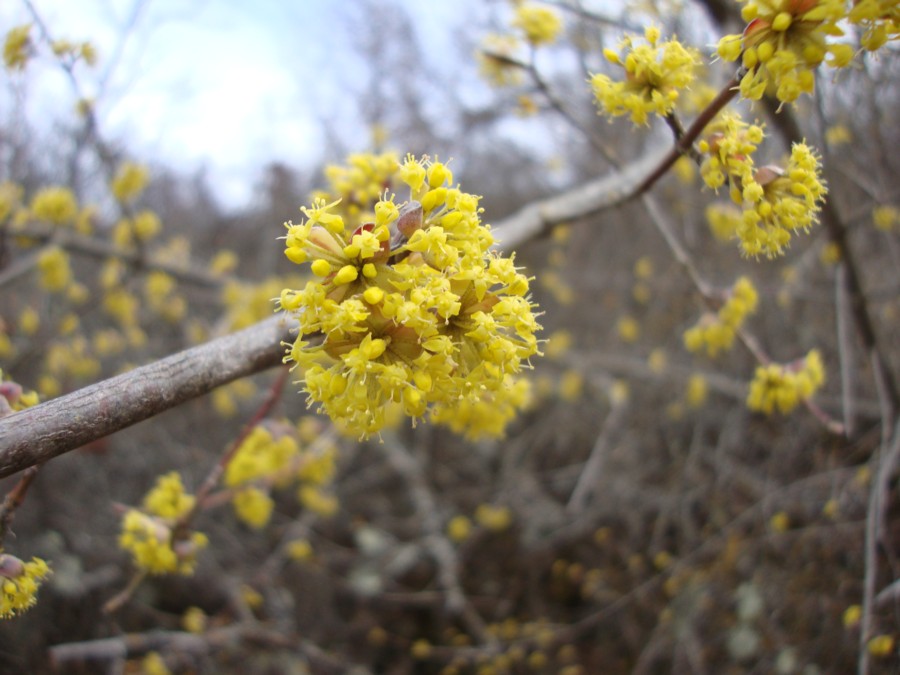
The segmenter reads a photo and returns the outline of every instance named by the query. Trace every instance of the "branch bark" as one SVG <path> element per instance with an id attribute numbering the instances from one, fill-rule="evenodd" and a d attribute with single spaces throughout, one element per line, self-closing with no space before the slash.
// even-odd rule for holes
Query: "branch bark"
<path id="1" fill-rule="evenodd" d="M 294 325 L 283 316 L 275 316 L 241 331 L 175 354 L 166 358 L 0 419 L 0 477 L 5 477 L 34 465 L 41 463 L 207 393 L 222 385 L 281 364 L 285 349 L 280 342 L 291 340 L 290 330 Z"/>

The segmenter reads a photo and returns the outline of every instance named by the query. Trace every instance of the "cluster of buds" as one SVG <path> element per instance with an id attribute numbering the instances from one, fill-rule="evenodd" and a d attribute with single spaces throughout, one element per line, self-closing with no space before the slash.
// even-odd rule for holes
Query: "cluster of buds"
<path id="1" fill-rule="evenodd" d="M 746 318 L 756 310 L 758 299 L 757 291 L 748 277 L 740 277 L 735 283 L 726 301 L 716 314 L 705 314 L 699 322 L 686 331 L 683 338 L 686 348 L 692 352 L 697 352 L 704 348 L 710 357 L 714 357 L 721 351 L 727 351 L 732 345 L 736 335 Z"/>
<path id="2" fill-rule="evenodd" d="M 159 478 L 155 486 L 144 498 L 143 509 L 129 508 L 123 516 L 122 529 L 119 539 L 119 547 L 131 553 L 135 566 L 152 574 L 177 574 L 190 575 L 195 571 L 197 553 L 207 545 L 208 539 L 204 534 L 187 530 L 179 521 L 194 508 L 195 498 L 185 492 L 179 475 L 174 471 Z"/>

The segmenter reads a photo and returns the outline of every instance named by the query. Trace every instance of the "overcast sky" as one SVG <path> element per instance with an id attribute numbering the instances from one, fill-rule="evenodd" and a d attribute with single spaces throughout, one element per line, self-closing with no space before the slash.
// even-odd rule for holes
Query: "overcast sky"
<path id="1" fill-rule="evenodd" d="M 359 136 L 354 149 L 363 150 L 368 138 L 356 119 L 339 119 L 356 111 L 354 106 L 340 106 L 341 96 L 362 65 L 349 58 L 347 24 L 338 13 L 351 11 L 356 3 L 324 0 L 144 0 L 32 0 L 54 38 L 89 39 L 97 45 L 101 61 L 94 72 L 79 68 L 79 79 L 86 95 L 95 95 L 106 67 L 116 64 L 97 108 L 103 135 L 114 140 L 125 139 L 135 154 L 188 170 L 205 164 L 218 195 L 231 207 L 247 203 L 260 168 L 274 159 L 294 166 L 313 165 L 323 150 L 319 119 L 323 115 Z M 418 31 L 440 68 L 442 54 L 452 58 L 454 34 L 460 25 L 480 12 L 480 0 L 441 2 L 402 0 L 413 16 Z M 29 119 L 64 119 L 72 105 L 71 88 L 57 69 L 37 63 L 30 68 L 24 83 Z M 0 25 L 5 33 L 9 27 L 31 20 L 23 1 L 0 1 Z M 0 90 L 0 113 L 11 104 L 9 87 Z M 135 7 L 141 8 L 129 32 Z"/>

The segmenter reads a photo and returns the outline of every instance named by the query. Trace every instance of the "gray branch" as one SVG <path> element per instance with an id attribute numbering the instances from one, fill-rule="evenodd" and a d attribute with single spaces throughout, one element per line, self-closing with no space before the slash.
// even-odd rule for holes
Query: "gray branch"
<path id="1" fill-rule="evenodd" d="M 0 419 L 0 477 L 4 477 L 48 460 L 205 394 L 220 386 L 279 364 L 286 350 L 280 342 L 292 340 L 290 330 L 293 325 L 284 316 L 276 316 L 241 331 L 184 351 Z"/>
<path id="2" fill-rule="evenodd" d="M 547 234 L 554 226 L 589 216 L 621 205 L 637 196 L 635 189 L 660 163 L 668 153 L 657 150 L 649 152 L 622 168 L 564 193 L 542 200 L 530 203 L 511 216 L 493 225 L 492 232 L 498 243 L 496 248 L 510 250 L 526 242 Z"/>

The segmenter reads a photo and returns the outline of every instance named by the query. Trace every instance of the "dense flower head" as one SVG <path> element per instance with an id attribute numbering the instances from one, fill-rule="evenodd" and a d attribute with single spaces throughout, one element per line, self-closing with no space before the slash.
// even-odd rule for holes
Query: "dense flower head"
<path id="1" fill-rule="evenodd" d="M 900 39 L 900 4 L 895 0 L 855 0 L 848 16 L 850 22 L 857 25 L 861 31 L 861 42 L 864 48 L 870 51 L 878 50 L 889 41 L 894 41 Z"/>
<path id="2" fill-rule="evenodd" d="M 807 230 L 818 221 L 819 208 L 827 190 L 820 178 L 820 159 L 806 143 L 794 144 L 786 168 L 770 165 L 757 168 L 752 156 L 763 137 L 763 128 L 757 124 L 750 125 L 733 115 L 724 115 L 710 126 L 709 134 L 697 145 L 704 157 L 701 167 L 701 174 L 706 184 L 715 189 L 727 184 L 732 201 L 743 210 L 738 222 L 728 216 L 728 212 L 716 211 L 711 215 L 718 216 L 719 234 L 724 235 L 732 226 L 745 254 L 751 256 L 765 255 L 771 257 L 782 254 L 796 231 Z"/>
<path id="3" fill-rule="evenodd" d="M 128 203 L 134 201 L 143 191 L 146 187 L 149 181 L 149 173 L 147 167 L 131 162 L 126 162 L 121 165 L 112 181 L 111 186 L 112 193 L 119 202 L 124 203 Z"/>
<path id="4" fill-rule="evenodd" d="M 825 375 L 820 353 L 816 350 L 811 350 L 804 359 L 788 364 L 772 363 L 758 366 L 749 389 L 747 404 L 750 409 L 768 414 L 773 413 L 776 409 L 783 414 L 790 412 L 799 404 L 811 398 L 824 382 Z"/>
<path id="5" fill-rule="evenodd" d="M 63 249 L 57 246 L 53 246 L 43 251 L 39 256 L 37 262 L 41 286 L 48 291 L 53 293 L 62 291 L 68 286 L 72 279 L 72 274 L 69 262 L 69 256 Z"/>
<path id="6" fill-rule="evenodd" d="M 360 214 L 372 203 L 378 200 L 389 185 L 399 166 L 397 156 L 393 153 L 388 152 L 380 154 L 362 153 L 352 154 L 348 157 L 346 165 L 328 165 L 325 170 L 325 175 L 329 188 L 316 196 L 328 200 L 340 199 L 342 214 L 348 226 L 356 227 Z"/>
<path id="7" fill-rule="evenodd" d="M 136 566 L 152 574 L 176 573 L 186 575 L 192 574 L 196 566 L 196 557 L 199 551 L 208 544 L 208 538 L 202 533 L 176 530 L 177 521 L 195 507 L 195 496 L 186 493 L 178 473 L 172 472 L 158 478 L 157 483 L 145 497 L 142 509 L 131 508 L 126 511 L 123 517 L 119 546 L 130 553 Z"/>
<path id="8" fill-rule="evenodd" d="M 752 257 L 761 254 L 771 257 L 782 254 L 794 233 L 800 230 L 806 231 L 817 222 L 820 208 L 826 189 L 820 178 L 819 159 L 806 143 L 794 144 L 786 169 L 775 166 L 764 166 L 755 173 L 753 182 L 744 183 L 741 195 L 743 209 L 742 220 L 736 231 L 744 252 Z"/>
<path id="9" fill-rule="evenodd" d="M 696 51 L 685 47 L 676 39 L 660 41 L 660 33 L 658 28 L 651 26 L 645 29 L 645 43 L 635 44 L 635 36 L 628 35 L 620 42 L 619 51 L 608 49 L 603 51 L 608 61 L 624 68 L 624 81 L 616 81 L 604 74 L 594 74 L 590 81 L 597 102 L 604 113 L 610 116 L 629 115 L 635 125 L 646 125 L 650 114 L 665 116 L 672 112 L 681 92 L 689 87 L 694 80 L 700 61 Z"/>
<path id="10" fill-rule="evenodd" d="M 194 507 L 195 500 L 193 496 L 186 494 L 179 474 L 173 471 L 158 478 L 157 483 L 145 497 L 143 504 L 145 510 L 154 515 L 169 519 L 176 519 Z"/>
<path id="11" fill-rule="evenodd" d="M 534 3 L 523 3 L 516 8 L 512 24 L 516 28 L 522 31 L 527 41 L 534 46 L 550 44 L 556 41 L 562 29 L 562 22 L 558 13 L 553 9 Z"/>
<path id="12" fill-rule="evenodd" d="M 15 27 L 8 31 L 5 39 L 3 53 L 4 63 L 7 69 L 12 70 L 24 70 L 30 55 L 32 46 L 30 36 L 31 23 Z"/>
<path id="13" fill-rule="evenodd" d="M 515 267 L 514 260 L 489 251 L 494 239 L 480 218 L 479 198 L 454 187 L 452 172 L 445 163 L 408 156 L 389 177 L 391 184 L 408 191 L 409 199 L 398 203 L 394 194 L 381 189 L 377 198 L 348 211 L 342 199 L 328 201 L 322 196 L 302 210 L 307 219 L 301 224 L 287 223 L 286 256 L 294 262 L 308 262 L 315 277 L 300 290 L 284 289 L 278 301 L 282 309 L 296 313 L 301 329 L 285 360 L 303 366 L 306 392 L 334 420 L 353 433 L 366 437 L 384 427 L 388 402 L 398 403 L 409 417 L 420 418 L 436 405 L 457 408 L 493 397 L 515 399 L 504 391 L 529 357 L 537 353 L 536 324 L 527 278 Z M 304 338 L 319 333 L 321 341 L 312 346 Z"/>
<path id="14" fill-rule="evenodd" d="M 853 58 L 853 48 L 848 44 L 828 42 L 826 38 L 844 35 L 838 23 L 847 16 L 845 0 L 748 0 L 742 10 L 742 17 L 748 22 L 742 35 L 727 35 L 720 40 L 717 51 L 722 58 L 733 61 L 740 58 L 747 71 L 740 83 L 741 94 L 746 98 L 757 100 L 768 90 L 783 102 L 795 101 L 801 94 L 813 92 L 815 78 L 813 71 L 824 61 L 835 67 L 845 67 Z"/>
<path id="15" fill-rule="evenodd" d="M 246 437 L 227 466 L 224 479 L 226 485 L 233 486 L 244 484 L 264 477 L 271 476 L 283 470 L 300 451 L 297 442 L 293 435 L 274 432 L 265 425 L 256 425 Z"/>
<path id="16" fill-rule="evenodd" d="M 683 340 L 688 351 L 698 352 L 704 349 L 709 357 L 714 357 L 721 351 L 727 351 L 732 345 L 738 331 L 748 316 L 755 312 L 758 302 L 758 293 L 748 277 L 740 277 L 730 291 L 727 299 L 715 315 L 706 313 L 699 322 L 686 331 Z"/>
<path id="17" fill-rule="evenodd" d="M 31 211 L 36 218 L 58 225 L 68 224 L 75 220 L 78 213 L 78 205 L 74 194 L 69 188 L 58 186 L 44 187 L 33 196 L 31 206 Z"/>
<path id="18" fill-rule="evenodd" d="M 36 604 L 36 595 L 42 581 L 51 574 L 48 564 L 40 558 L 32 558 L 30 562 L 25 562 L 12 555 L 0 552 L 0 618 L 10 618 Z"/>

